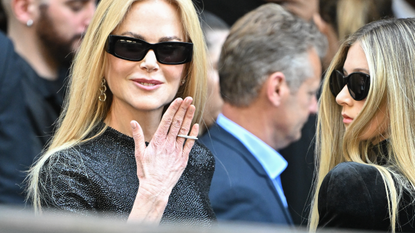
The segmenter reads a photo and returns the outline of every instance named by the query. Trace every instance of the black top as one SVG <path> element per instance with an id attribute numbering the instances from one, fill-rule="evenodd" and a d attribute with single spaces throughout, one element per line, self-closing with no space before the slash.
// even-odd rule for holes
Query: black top
<path id="1" fill-rule="evenodd" d="M 139 185 L 134 150 L 134 139 L 109 127 L 102 134 L 78 146 L 54 154 L 43 167 L 40 178 L 44 186 L 41 186 L 42 206 L 52 207 L 85 215 L 89 213 L 110 213 L 122 219 L 127 219 L 132 209 Z M 196 142 L 190 153 L 187 166 L 171 194 L 162 218 L 161 222 L 178 222 L 195 223 L 203 225 L 210 225 L 215 218 L 208 196 L 210 185 L 214 170 L 214 157 L 207 148 Z M 103 124 L 96 128 L 101 128 Z"/>
<path id="2" fill-rule="evenodd" d="M 41 152 L 53 133 L 54 123 L 60 114 L 65 90 L 64 82 L 66 75 L 67 69 L 60 69 L 58 80 L 53 81 L 49 81 L 39 76 L 31 66 L 20 56 L 15 51 L 12 43 L 5 35 L 0 33 L 0 204 L 16 204 L 23 205 L 25 198 L 23 181 L 26 175 L 26 172 L 30 167 L 35 159 Z"/>
<path id="3" fill-rule="evenodd" d="M 28 169 L 32 162 L 34 156 L 31 145 L 31 136 L 33 133 L 31 129 L 29 120 L 25 106 L 25 94 L 21 85 L 24 72 L 19 65 L 18 61 L 21 59 L 15 52 L 12 42 L 0 31 L 0 204 L 24 204 L 23 188 L 19 187 L 25 176 L 24 170 Z"/>
<path id="4" fill-rule="evenodd" d="M 320 217 L 318 228 L 339 228 L 382 231 L 390 231 L 390 221 L 388 213 L 388 206 L 384 182 L 378 170 L 372 166 L 353 162 L 345 162 L 338 165 L 328 173 L 324 179 L 319 192 L 318 201 L 318 209 Z M 396 228 L 396 232 L 415 232 L 415 210 L 414 197 L 404 191 L 403 198 L 399 204 L 399 211 L 398 216 L 399 224 Z"/>
<path id="5" fill-rule="evenodd" d="M 54 124 L 61 112 L 61 107 L 62 109 L 64 95 L 66 90 L 65 79 L 67 75 L 67 69 L 63 68 L 59 69 L 57 80 L 48 80 L 38 75 L 28 63 L 21 57 L 18 61 L 20 69 L 23 71 L 22 84 L 21 83 L 24 93 L 26 110 L 29 117 L 32 132 L 31 136 L 32 148 L 34 156 L 27 156 L 31 160 L 40 153 L 52 136 L 54 132 Z"/>

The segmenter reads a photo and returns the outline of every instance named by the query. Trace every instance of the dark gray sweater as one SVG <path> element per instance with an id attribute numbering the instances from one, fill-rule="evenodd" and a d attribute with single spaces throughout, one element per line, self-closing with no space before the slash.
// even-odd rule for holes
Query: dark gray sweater
<path id="1" fill-rule="evenodd" d="M 102 134 L 73 148 L 61 151 L 53 155 L 42 168 L 40 179 L 43 184 L 40 191 L 42 196 L 42 206 L 55 208 L 76 213 L 87 215 L 91 213 L 112 214 L 126 220 L 132 209 L 139 185 L 134 150 L 134 139 L 109 127 Z M 162 223 L 171 222 L 185 222 L 208 226 L 215 220 L 215 215 L 212 209 L 208 196 L 210 185 L 214 170 L 214 158 L 210 151 L 197 141 L 190 152 L 188 164 L 177 184 L 173 189 L 162 218 Z M 101 124 L 92 134 L 96 134 L 105 124 Z"/>

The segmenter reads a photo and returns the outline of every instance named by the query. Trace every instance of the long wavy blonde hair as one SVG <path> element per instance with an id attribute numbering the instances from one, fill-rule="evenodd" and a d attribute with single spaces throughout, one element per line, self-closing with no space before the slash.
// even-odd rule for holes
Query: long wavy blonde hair
<path id="1" fill-rule="evenodd" d="M 327 173 L 341 162 L 351 161 L 372 166 L 378 169 L 384 181 L 388 203 L 388 208 L 392 232 L 398 227 L 397 218 L 399 203 L 403 190 L 407 190 L 411 195 L 415 197 L 414 187 L 415 183 L 415 58 L 415 19 L 390 19 L 367 24 L 352 35 L 343 43 L 330 65 L 326 73 L 319 104 L 318 124 L 317 129 L 316 162 L 317 170 L 314 194 L 310 216 L 309 227 L 311 231 L 315 231 L 319 222 L 318 203 L 318 195 L 321 184 Z M 346 131 L 342 121 L 341 111 L 342 107 L 337 104 L 329 88 L 329 77 L 334 69 L 342 69 L 349 49 L 356 41 L 360 43 L 368 61 L 371 87 L 365 103 L 360 113 Z M 386 106 L 387 122 L 388 127 L 387 132 L 379 132 L 378 137 L 385 133 L 388 137 L 388 151 L 386 155 L 372 154 L 370 148 L 377 138 L 366 140 L 358 139 L 367 129 L 377 113 L 384 106 Z M 386 161 L 386 165 L 378 163 L 379 159 Z"/>
<path id="2" fill-rule="evenodd" d="M 158 1 L 156 0 L 102 0 L 99 4 L 72 66 L 69 91 L 65 100 L 63 111 L 57 123 L 57 130 L 47 150 L 29 171 L 28 180 L 28 197 L 32 202 L 36 212 L 41 212 L 41 196 L 39 192 L 39 176 L 40 170 L 46 161 L 56 152 L 76 145 L 84 141 L 93 128 L 105 119 L 111 104 L 112 94 L 107 91 L 108 99 L 104 102 L 99 101 L 99 90 L 107 63 L 105 45 L 108 35 L 121 23 L 134 2 L 143 1 Z M 203 35 L 196 10 L 191 0 L 160 0 L 175 5 L 178 9 L 186 39 L 194 44 L 192 61 L 186 65 L 184 75 L 187 81 L 179 89 L 176 97 L 192 96 L 196 110 L 193 123 L 199 122 L 201 118 L 206 96 L 207 71 L 206 48 Z"/>

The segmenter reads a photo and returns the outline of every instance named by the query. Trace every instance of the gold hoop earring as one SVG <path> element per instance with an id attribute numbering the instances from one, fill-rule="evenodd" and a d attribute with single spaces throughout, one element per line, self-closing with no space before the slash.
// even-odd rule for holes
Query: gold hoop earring
<path id="1" fill-rule="evenodd" d="M 105 78 L 103 78 L 101 84 L 100 88 L 98 89 L 100 90 L 99 101 L 104 102 L 105 102 L 107 97 L 105 91 L 106 93 L 107 88 L 106 86 L 106 82 Z"/>

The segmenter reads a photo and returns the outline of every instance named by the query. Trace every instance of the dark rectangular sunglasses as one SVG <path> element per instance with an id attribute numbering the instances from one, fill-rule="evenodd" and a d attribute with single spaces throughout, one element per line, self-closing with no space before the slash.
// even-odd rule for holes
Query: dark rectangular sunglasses
<path id="1" fill-rule="evenodd" d="M 154 51 L 157 61 L 163 64 L 172 65 L 183 64 L 191 61 L 193 53 L 193 44 L 186 42 L 163 42 L 152 44 L 140 39 L 129 37 L 113 35 L 109 35 L 106 42 L 106 51 L 114 56 L 125 60 L 134 61 L 141 61 L 146 55 L 150 49 Z"/>
<path id="2" fill-rule="evenodd" d="M 338 95 L 345 85 L 347 85 L 349 93 L 353 99 L 358 101 L 362 100 L 366 98 L 368 94 L 370 86 L 370 75 L 360 72 L 356 72 L 352 73 L 347 76 L 344 76 L 343 73 L 335 69 L 330 76 L 330 89 L 335 98 Z"/>

